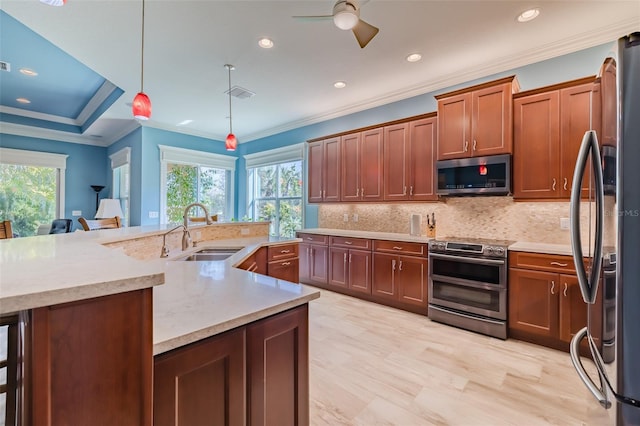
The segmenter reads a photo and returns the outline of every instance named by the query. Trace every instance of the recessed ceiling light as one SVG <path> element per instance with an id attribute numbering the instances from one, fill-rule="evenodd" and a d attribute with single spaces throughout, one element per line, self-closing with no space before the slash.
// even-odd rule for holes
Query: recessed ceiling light
<path id="1" fill-rule="evenodd" d="M 35 71 L 27 68 L 22 68 L 18 71 L 24 75 L 29 76 L 36 76 L 39 74 Z"/>
<path id="2" fill-rule="evenodd" d="M 534 19 L 540 14 L 540 10 L 537 8 L 534 8 L 523 11 L 516 19 L 520 22 L 526 22 L 530 21 Z"/>
<path id="3" fill-rule="evenodd" d="M 271 39 L 267 38 L 261 38 L 258 42 L 259 46 L 266 49 L 272 48 L 274 45 L 273 41 Z"/>
<path id="4" fill-rule="evenodd" d="M 17 98 L 16 101 L 23 104 L 29 104 L 32 102 L 29 99 L 20 97 L 21 98 Z"/>
<path id="5" fill-rule="evenodd" d="M 338 81 L 334 83 L 334 87 L 340 89 L 346 87 L 346 82 L 342 81 Z"/>
<path id="6" fill-rule="evenodd" d="M 406 57 L 406 60 L 409 62 L 415 62 L 420 61 L 422 57 L 421 54 L 417 53 L 412 53 Z"/>
<path id="7" fill-rule="evenodd" d="M 193 122 L 193 120 L 189 119 L 185 119 L 187 120 L 184 120 L 178 123 L 176 126 L 183 126 L 189 124 Z"/>

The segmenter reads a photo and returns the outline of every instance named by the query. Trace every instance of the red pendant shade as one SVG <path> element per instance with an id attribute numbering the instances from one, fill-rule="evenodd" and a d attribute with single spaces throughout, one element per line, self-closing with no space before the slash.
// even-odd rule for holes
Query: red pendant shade
<path id="1" fill-rule="evenodd" d="M 149 98 L 144 92 L 140 92 L 134 97 L 132 108 L 134 117 L 138 119 L 144 120 L 148 120 L 151 115 L 151 103 Z"/>
<path id="2" fill-rule="evenodd" d="M 227 151 L 235 151 L 235 150 L 237 146 L 237 140 L 234 134 L 233 133 L 229 133 L 226 138 L 225 145 Z"/>

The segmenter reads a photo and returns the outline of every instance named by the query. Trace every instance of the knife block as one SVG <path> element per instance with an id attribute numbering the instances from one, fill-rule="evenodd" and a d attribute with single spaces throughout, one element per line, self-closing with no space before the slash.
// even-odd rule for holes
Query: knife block
<path id="1" fill-rule="evenodd" d="M 428 224 L 426 228 L 426 236 L 429 238 L 435 238 L 436 236 L 436 225 Z"/>

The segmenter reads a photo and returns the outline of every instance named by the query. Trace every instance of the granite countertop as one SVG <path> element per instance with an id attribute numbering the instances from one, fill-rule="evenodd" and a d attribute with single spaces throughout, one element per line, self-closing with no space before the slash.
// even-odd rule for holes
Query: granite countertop
<path id="1" fill-rule="evenodd" d="M 551 254 L 566 255 L 571 256 L 572 252 L 571 245 L 540 243 L 519 241 L 515 243 L 510 245 L 508 249 L 511 251 L 518 251 L 538 253 L 545 254 Z"/>

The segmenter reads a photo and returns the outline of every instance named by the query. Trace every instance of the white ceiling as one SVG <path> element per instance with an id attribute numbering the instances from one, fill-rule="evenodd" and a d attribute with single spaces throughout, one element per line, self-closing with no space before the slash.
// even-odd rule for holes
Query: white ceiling
<path id="1" fill-rule="evenodd" d="M 334 1 L 283 1 L 145 0 L 144 90 L 152 100 L 153 111 L 149 126 L 222 140 L 228 132 L 227 63 L 233 64 L 232 83 L 257 93 L 250 99 L 233 99 L 233 127 L 240 143 L 461 83 L 480 77 L 608 42 L 640 28 L 640 1 L 523 0 L 485 1 L 425 1 L 371 0 L 362 6 L 361 18 L 381 30 L 365 49 L 360 49 L 353 35 L 334 26 L 331 20 L 302 22 L 291 15 L 330 15 Z M 36 0 L 1 0 L 3 10 L 123 90 L 124 94 L 87 130 L 87 134 L 101 134 L 106 145 L 122 132 L 123 123 L 132 121 L 130 102 L 140 89 L 141 49 L 141 1 L 119 0 L 68 0 L 64 7 L 49 7 Z M 542 9 L 538 19 L 524 24 L 516 22 L 516 15 L 533 5 Z M 257 46 L 257 40 L 263 36 L 271 37 L 276 45 L 268 51 Z M 424 55 L 419 63 L 407 63 L 404 58 L 415 51 Z M 347 81 L 347 88 L 337 90 L 332 86 L 336 80 Z M 176 127 L 182 120 L 194 120 L 188 125 Z"/>

